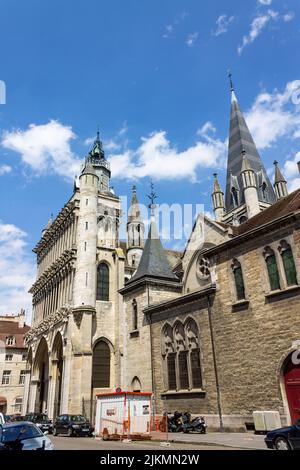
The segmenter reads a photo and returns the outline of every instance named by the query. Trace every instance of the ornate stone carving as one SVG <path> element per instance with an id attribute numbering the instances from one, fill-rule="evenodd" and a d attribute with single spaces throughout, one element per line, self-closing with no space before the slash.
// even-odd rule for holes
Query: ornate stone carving
<path id="1" fill-rule="evenodd" d="M 59 323 L 68 323 L 68 317 L 72 310 L 70 307 L 62 307 L 57 311 L 48 317 L 41 323 L 35 328 L 30 329 L 30 331 L 26 334 L 25 339 L 26 344 L 39 338 L 43 333 L 47 331 L 54 326 Z"/>

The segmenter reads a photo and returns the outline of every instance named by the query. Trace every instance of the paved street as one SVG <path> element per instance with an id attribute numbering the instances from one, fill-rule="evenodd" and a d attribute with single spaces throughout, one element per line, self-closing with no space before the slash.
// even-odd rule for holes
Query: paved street
<path id="1" fill-rule="evenodd" d="M 123 442 L 103 441 L 93 438 L 77 437 L 79 438 L 74 437 L 70 438 L 63 436 L 53 437 L 55 436 L 49 436 L 54 444 L 56 450 L 99 450 L 103 451 L 110 450 L 153 450 L 157 451 L 170 450 L 182 450 L 180 451 L 189 450 L 233 450 L 229 448 L 219 445 L 201 445 L 189 443 L 184 444 L 178 443 L 171 443 L 169 447 L 162 446 L 160 442 Z"/>

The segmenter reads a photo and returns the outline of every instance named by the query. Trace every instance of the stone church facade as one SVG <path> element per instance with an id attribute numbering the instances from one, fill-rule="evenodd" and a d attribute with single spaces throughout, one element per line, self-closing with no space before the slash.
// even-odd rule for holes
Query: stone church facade
<path id="1" fill-rule="evenodd" d="M 168 252 L 163 248 L 157 232 L 155 217 L 155 205 L 150 206 L 152 213 L 148 237 L 144 245 L 144 228 L 134 187 L 128 219 L 126 244 L 119 241 L 120 202 L 109 187 L 110 171 L 98 136 L 77 182 L 72 197 L 55 220 L 49 222 L 37 247 L 38 277 L 32 288 L 34 310 L 33 327 L 27 336 L 28 354 L 28 368 L 25 387 L 24 411 L 47 411 L 50 417 L 63 413 L 84 413 L 93 420 L 95 393 L 118 388 L 136 391 L 153 391 L 155 412 L 185 410 L 205 416 L 210 429 L 245 429 L 245 423 L 252 421 L 252 412 L 258 410 L 278 410 L 284 425 L 300 417 L 300 249 L 300 189 L 288 195 L 286 181 L 275 161 L 275 182 L 271 184 L 232 87 L 228 165 L 225 198 L 216 174 L 212 196 L 215 220 L 199 215 L 183 253 Z"/>

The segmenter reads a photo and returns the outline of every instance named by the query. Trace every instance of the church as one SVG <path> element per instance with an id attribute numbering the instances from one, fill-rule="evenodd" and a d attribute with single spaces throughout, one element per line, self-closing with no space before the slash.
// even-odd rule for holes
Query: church
<path id="1" fill-rule="evenodd" d="M 110 168 L 98 134 L 69 200 L 55 219 L 48 222 L 34 250 L 37 256 L 37 279 L 30 291 L 33 297 L 33 326 L 27 334 L 28 357 L 23 412 L 47 412 L 50 418 L 65 413 L 81 413 L 94 420 L 96 394 L 121 389 L 134 391 L 153 392 L 154 413 L 181 410 L 205 416 L 209 429 L 245 430 L 246 424 L 253 421 L 253 411 L 279 411 L 283 426 L 300 417 L 300 189 L 288 194 L 286 181 L 276 161 L 274 184 L 270 181 L 246 122 L 231 83 L 231 115 L 225 196 L 215 173 L 212 197 L 215 220 L 199 214 L 183 253 L 163 249 L 156 225 L 155 204 L 151 204 L 151 218 L 148 236 L 144 243 L 144 227 L 135 187 L 128 216 L 126 243 L 119 239 L 120 201 L 110 187 Z"/>

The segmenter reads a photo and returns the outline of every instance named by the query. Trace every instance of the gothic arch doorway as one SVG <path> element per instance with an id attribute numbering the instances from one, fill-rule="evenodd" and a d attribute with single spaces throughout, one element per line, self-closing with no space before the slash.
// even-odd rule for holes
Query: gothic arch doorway
<path id="1" fill-rule="evenodd" d="M 54 399 L 53 416 L 54 420 L 60 413 L 61 403 L 62 388 L 63 366 L 63 343 L 62 338 L 60 333 L 57 333 L 53 344 L 52 355 L 52 377 L 54 381 Z"/>
<path id="2" fill-rule="evenodd" d="M 48 397 L 49 375 L 49 360 L 48 347 L 45 338 L 42 338 L 37 349 L 35 362 L 34 369 L 34 375 L 37 380 L 37 384 L 35 400 L 35 412 L 44 413 L 48 411 Z"/>
<path id="3" fill-rule="evenodd" d="M 300 361 L 300 353 L 296 352 L 289 355 L 284 364 L 283 368 L 283 372 L 284 382 L 287 400 L 289 408 L 291 419 L 292 424 L 296 421 L 300 419 Z"/>

